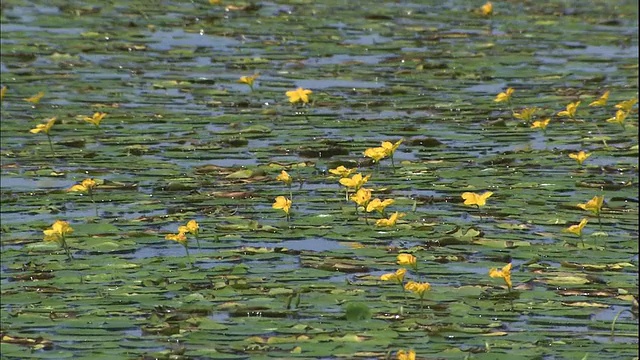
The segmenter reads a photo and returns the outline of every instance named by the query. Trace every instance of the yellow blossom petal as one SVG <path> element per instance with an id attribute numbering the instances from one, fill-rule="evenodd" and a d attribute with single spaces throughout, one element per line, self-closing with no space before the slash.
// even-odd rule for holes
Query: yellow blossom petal
<path id="1" fill-rule="evenodd" d="M 599 214 L 602 208 L 604 199 L 604 196 L 594 196 L 593 198 L 586 203 L 583 203 L 576 205 L 580 208 L 584 210 L 590 211 L 597 215 Z"/>
<path id="2" fill-rule="evenodd" d="M 601 97 L 596 100 L 592 102 L 587 106 L 591 107 L 594 107 L 605 106 L 607 102 L 609 97 L 610 91 L 606 91 Z"/>
<path id="3" fill-rule="evenodd" d="M 406 253 L 402 253 L 397 256 L 397 263 L 400 265 L 408 265 L 414 267 L 416 267 L 417 263 L 417 259 L 414 255 Z"/>
<path id="4" fill-rule="evenodd" d="M 283 196 L 279 196 L 275 198 L 275 201 L 272 206 L 273 209 L 279 209 L 283 210 L 288 216 L 292 204 L 291 200 L 286 198 Z"/>
<path id="5" fill-rule="evenodd" d="M 573 225 L 563 230 L 563 232 L 573 233 L 574 234 L 578 236 L 582 236 L 582 231 L 585 226 L 588 222 L 588 219 L 584 218 L 583 218 L 579 224 L 575 225 Z"/>
<path id="6" fill-rule="evenodd" d="M 57 119 L 57 117 L 51 117 L 53 118 L 49 118 L 45 124 L 41 124 L 35 125 L 37 126 L 29 131 L 32 133 L 36 133 L 43 132 L 46 134 L 48 134 L 55 123 Z"/>
<path id="7" fill-rule="evenodd" d="M 494 102 L 501 102 L 508 101 L 510 100 L 513 93 L 514 93 L 514 89 L 509 87 L 505 92 L 502 92 L 498 94 L 494 100 Z"/>
<path id="8" fill-rule="evenodd" d="M 308 89 L 304 89 L 300 87 L 295 90 L 288 91 L 287 90 L 286 95 L 291 103 L 296 103 L 300 102 L 305 103 L 309 103 L 309 95 L 312 94 L 312 91 Z"/>
<path id="9" fill-rule="evenodd" d="M 282 170 L 280 174 L 276 177 L 276 180 L 281 181 L 287 185 L 290 185 L 292 182 L 292 177 L 284 170 Z"/>
<path id="10" fill-rule="evenodd" d="M 463 193 L 461 196 L 465 201 L 464 200 L 464 205 L 471 206 L 476 206 L 481 207 L 485 205 L 488 198 L 493 195 L 493 194 L 494 193 L 489 191 L 482 194 L 480 194 L 468 192 Z"/>
<path id="11" fill-rule="evenodd" d="M 25 98 L 24 100 L 35 105 L 36 103 L 37 105 L 45 94 L 44 92 L 38 92 L 38 93 L 28 98 Z"/>
<path id="12" fill-rule="evenodd" d="M 344 178 L 349 176 L 357 169 L 348 169 L 341 165 L 334 169 L 330 169 L 329 172 L 332 174 L 337 175 Z"/>
<path id="13" fill-rule="evenodd" d="M 580 152 L 576 153 L 570 153 L 568 156 L 572 159 L 573 159 L 577 161 L 579 165 L 582 165 L 585 160 L 592 155 L 589 153 L 587 153 L 581 150 Z"/>

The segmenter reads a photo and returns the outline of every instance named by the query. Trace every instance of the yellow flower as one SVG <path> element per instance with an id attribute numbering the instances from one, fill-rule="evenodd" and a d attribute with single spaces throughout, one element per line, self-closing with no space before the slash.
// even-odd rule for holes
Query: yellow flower
<path id="1" fill-rule="evenodd" d="M 569 117 L 573 119 L 575 119 L 576 111 L 581 102 L 582 101 L 576 101 L 578 102 L 573 102 L 569 104 L 566 106 L 566 110 L 558 112 L 557 116 L 565 117 Z"/>
<path id="2" fill-rule="evenodd" d="M 92 191 L 92 189 L 96 187 L 97 185 L 96 181 L 90 178 L 86 178 L 88 179 L 85 179 L 79 184 L 74 185 L 70 188 L 65 191 L 70 192 L 82 192 L 84 193 Z"/>
<path id="3" fill-rule="evenodd" d="M 498 94 L 494 100 L 494 102 L 499 102 L 510 101 L 511 97 L 514 92 L 514 89 L 509 87 L 505 92 L 502 92 Z"/>
<path id="4" fill-rule="evenodd" d="M 382 214 L 383 213 L 385 208 L 395 202 L 395 200 L 391 199 L 387 199 L 383 201 L 382 202 L 379 198 L 375 198 L 367 205 L 366 212 L 371 212 L 375 210 Z"/>
<path id="5" fill-rule="evenodd" d="M 493 11 L 493 7 L 491 2 L 486 2 L 480 9 L 480 13 L 485 16 L 488 16 L 492 15 Z"/>
<path id="6" fill-rule="evenodd" d="M 45 124 L 41 124 L 35 125 L 37 126 L 29 131 L 32 133 L 38 133 L 43 132 L 48 135 L 51 129 L 55 123 L 57 119 L 57 117 L 53 117 L 49 119 L 48 119 L 46 123 Z"/>
<path id="7" fill-rule="evenodd" d="M 422 299 L 424 296 L 425 292 L 429 291 L 431 289 L 431 285 L 428 282 L 420 283 L 414 281 L 410 281 L 405 284 L 404 288 L 407 290 L 412 292 L 416 294 Z"/>
<path id="8" fill-rule="evenodd" d="M 609 97 L 610 91 L 606 91 L 600 98 L 592 102 L 587 106 L 592 107 L 594 107 L 605 106 L 607 102 Z"/>
<path id="9" fill-rule="evenodd" d="M 3 100 L 7 91 L 7 87 L 5 86 L 3 86 L 0 90 L 0 100 Z"/>
<path id="10" fill-rule="evenodd" d="M 586 203 L 577 204 L 578 207 L 584 210 L 590 211 L 597 215 L 601 212 L 602 206 L 603 206 L 604 196 L 594 196 L 593 198 Z"/>
<path id="11" fill-rule="evenodd" d="M 331 174 L 338 175 L 343 178 L 348 177 L 352 173 L 356 171 L 356 169 L 348 169 L 341 165 L 334 169 L 330 169 L 329 171 Z"/>
<path id="12" fill-rule="evenodd" d="M 582 236 L 582 231 L 585 226 L 588 222 L 587 218 L 583 218 L 579 224 L 575 225 L 573 225 L 565 229 L 563 229 L 563 233 L 564 232 L 572 233 L 578 236 Z"/>
<path id="13" fill-rule="evenodd" d="M 481 207 L 485 205 L 488 198 L 493 195 L 493 192 L 488 191 L 481 195 L 479 194 L 468 192 L 463 193 L 461 196 L 465 201 L 464 200 L 464 205 Z"/>
<path id="14" fill-rule="evenodd" d="M 44 92 L 38 92 L 38 93 L 28 98 L 25 98 L 24 100 L 35 105 L 36 103 L 37 105 L 45 94 Z"/>
<path id="15" fill-rule="evenodd" d="M 529 122 L 532 120 L 534 113 L 539 109 L 535 107 L 531 107 L 533 108 L 526 108 L 522 109 L 520 113 L 513 113 L 514 117 L 523 120 L 527 122 Z"/>
<path id="16" fill-rule="evenodd" d="M 95 125 L 95 126 L 99 126 L 102 120 L 107 114 L 102 112 L 96 112 L 91 116 L 93 117 L 83 117 L 82 119 Z"/>
<path id="17" fill-rule="evenodd" d="M 358 173 L 353 176 L 354 177 L 348 178 L 341 178 L 339 181 L 342 185 L 348 188 L 353 188 L 357 190 L 367 182 L 371 175 L 368 175 L 364 177 L 359 173 Z"/>
<path id="18" fill-rule="evenodd" d="M 289 216 L 289 212 L 292 204 L 292 201 L 283 196 L 279 196 L 275 198 L 275 201 L 272 206 L 273 209 L 279 209 L 283 210 L 286 214 L 288 216 Z"/>
<path id="19" fill-rule="evenodd" d="M 180 232 L 177 234 L 167 234 L 165 237 L 166 240 L 170 240 L 175 241 L 186 247 L 187 245 L 187 240 L 188 240 L 185 233 L 184 232 Z"/>
<path id="20" fill-rule="evenodd" d="M 284 170 L 282 170 L 280 174 L 276 177 L 276 180 L 281 181 L 287 185 L 288 186 L 290 186 L 292 182 L 292 177 Z"/>
<path id="21" fill-rule="evenodd" d="M 371 197 L 371 190 L 369 189 L 361 188 L 353 195 L 351 195 L 350 199 L 355 202 L 360 206 L 366 206 L 366 204 L 370 201 Z"/>
<path id="22" fill-rule="evenodd" d="M 402 253 L 397 256 L 397 264 L 400 265 L 408 265 L 415 268 L 417 265 L 417 259 L 414 255 L 406 253 Z"/>
<path id="23" fill-rule="evenodd" d="M 580 152 L 576 153 L 570 153 L 568 156 L 572 159 L 573 159 L 577 161 L 579 165 L 582 165 L 585 160 L 592 155 L 589 153 L 587 153 L 581 150 Z"/>
<path id="24" fill-rule="evenodd" d="M 621 102 L 615 105 L 615 108 L 623 111 L 628 113 L 629 112 L 630 112 L 633 107 L 638 101 L 637 97 L 629 100 Z"/>
<path id="25" fill-rule="evenodd" d="M 532 130 L 534 128 L 539 128 L 543 130 L 544 131 L 548 125 L 550 121 L 550 118 L 546 118 L 548 119 L 534 121 L 531 126 Z"/>
<path id="26" fill-rule="evenodd" d="M 491 268 L 489 271 L 489 276 L 492 278 L 503 278 L 510 291 L 512 287 L 511 274 L 511 270 L 512 264 L 510 263 L 506 265 L 500 270 L 496 268 Z"/>
<path id="27" fill-rule="evenodd" d="M 399 268 L 395 273 L 388 273 L 381 275 L 380 279 L 384 281 L 390 281 L 394 280 L 400 283 L 402 283 L 407 270 L 403 268 Z"/>
<path id="28" fill-rule="evenodd" d="M 387 156 L 387 154 L 386 150 L 382 147 L 376 147 L 374 148 L 369 148 L 364 151 L 364 155 L 372 159 L 376 162 L 379 162 Z"/>
<path id="29" fill-rule="evenodd" d="M 391 215 L 389 219 L 380 219 L 376 221 L 376 226 L 385 227 L 391 227 L 395 225 L 398 219 L 403 217 L 406 214 L 402 213 L 395 212 L 395 213 Z"/>
<path id="30" fill-rule="evenodd" d="M 399 349 L 396 355 L 397 360 L 414 360 L 416 359 L 416 355 L 415 351 L 411 349 L 407 351 L 401 349 L 400 351 Z"/>
<path id="31" fill-rule="evenodd" d="M 246 84 L 250 86 L 252 89 L 255 79 L 256 79 L 260 76 L 257 73 L 250 76 L 243 76 L 237 81 L 240 83 Z"/>
<path id="32" fill-rule="evenodd" d="M 615 116 L 606 120 L 608 122 L 613 123 L 617 123 L 623 126 L 624 126 L 624 122 L 628 114 L 629 113 L 622 110 L 617 110 Z"/>
<path id="33" fill-rule="evenodd" d="M 392 143 L 388 141 L 383 141 L 381 145 L 381 146 L 385 151 L 387 156 L 393 156 L 396 150 L 403 141 L 403 139 L 400 139 L 400 140 L 394 143 Z"/>
<path id="34" fill-rule="evenodd" d="M 50 229 L 43 230 L 44 236 L 44 242 L 55 242 L 63 245 L 65 239 L 67 235 L 73 233 L 73 229 L 68 222 L 60 220 L 56 220 Z"/>
<path id="35" fill-rule="evenodd" d="M 309 95 L 312 94 L 312 91 L 308 89 L 304 89 L 300 87 L 295 90 L 288 91 L 286 92 L 286 96 L 288 96 L 290 102 L 292 103 L 296 103 L 300 102 L 305 103 L 309 103 Z"/>
<path id="36" fill-rule="evenodd" d="M 181 233 L 189 233 L 195 236 L 197 236 L 199 232 L 199 225 L 195 220 L 191 220 L 184 226 L 179 226 L 178 228 L 178 232 Z"/>

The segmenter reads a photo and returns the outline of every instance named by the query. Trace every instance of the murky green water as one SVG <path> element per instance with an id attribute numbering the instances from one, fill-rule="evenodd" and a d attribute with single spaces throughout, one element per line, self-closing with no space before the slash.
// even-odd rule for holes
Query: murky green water
<path id="1" fill-rule="evenodd" d="M 234 3 L 182 2 L 49 2 L 3 1 L 0 82 L 8 88 L 1 105 L 2 339 L 2 358 L 164 358 L 168 359 L 247 358 L 395 358 L 397 350 L 413 348 L 420 359 L 581 359 L 637 358 L 638 228 L 638 114 L 634 105 L 623 126 L 605 121 L 615 115 L 615 104 L 638 97 L 638 8 L 636 2 L 494 2 L 494 15 L 486 18 L 474 11 L 483 4 L 464 1 L 361 3 L 339 1 Z M 342 164 L 372 176 L 367 185 L 375 197 L 395 199 L 387 211 L 407 213 L 394 228 L 376 227 L 344 199 L 344 190 L 327 170 Z M 430 282 L 424 303 L 379 276 L 396 270 L 397 253 L 415 254 L 419 270 L 408 270 L 406 279 Z M 552 118 L 545 133 L 513 118 L 509 105 L 492 101 L 508 87 L 513 87 L 512 110 L 538 106 L 537 119 Z M 75 230 L 68 240 L 73 262 L 54 244 L 42 242 L 43 232 L 57 219 L 68 221 Z M 183 247 L 163 238 L 191 219 L 199 221 L 201 249 L 190 239 L 190 266 Z M 387 158 L 378 167 L 363 157 L 364 149 L 404 138 L 394 156 L 395 172 Z M 289 189 L 275 179 L 283 168 L 293 176 L 291 222 L 271 206 L 275 197 L 289 195 Z M 99 216 L 88 196 L 64 191 L 89 176 L 101 180 L 94 194 Z M 285 92 L 299 87 L 311 89 L 313 105 L 302 108 L 289 105 Z M 494 192 L 482 211 L 462 205 L 462 192 Z M 512 262 L 513 292 L 487 273 Z M 605 199 L 600 220 L 576 206 L 598 195 Z M 51 131 L 54 155 L 44 134 L 28 131 L 52 116 L 59 118 Z M 576 122 L 556 115 L 571 102 L 580 100 Z M 583 240 L 562 231 L 587 217 Z M 108 113 L 99 128 L 80 119 L 97 111 Z M 592 153 L 581 167 L 567 155 L 582 150 Z M 253 92 L 237 79 L 259 72 Z M 605 107 L 587 106 L 608 90 L 611 95 Z M 41 91 L 46 93 L 37 105 L 22 100 Z"/>

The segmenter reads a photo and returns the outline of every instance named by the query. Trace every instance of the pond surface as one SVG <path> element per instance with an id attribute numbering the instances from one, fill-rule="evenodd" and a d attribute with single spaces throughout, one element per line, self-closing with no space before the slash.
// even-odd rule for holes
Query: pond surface
<path id="1" fill-rule="evenodd" d="M 55 1 L 43 5 L 25 1 L 2 1 L 0 83 L 6 90 L 1 103 L 1 353 L 5 359 L 44 358 L 154 359 L 395 358 L 399 349 L 414 349 L 418 359 L 624 359 L 638 357 L 638 106 L 632 105 L 622 125 L 606 121 L 616 115 L 615 105 L 638 97 L 638 6 L 636 1 L 596 2 L 495 2 L 490 17 L 478 12 L 482 4 L 456 0 L 359 4 L 340 1 L 221 2 Z M 345 189 L 329 171 L 341 165 L 371 177 L 365 186 L 376 198 L 394 200 L 384 214 L 405 213 L 392 228 L 375 226 L 379 213 L 366 214 L 345 198 Z M 404 279 L 432 284 L 423 301 L 394 282 L 379 279 L 401 267 L 408 269 Z M 55 243 L 43 241 L 43 232 L 57 220 L 67 221 L 75 231 L 66 238 L 73 260 Z M 188 234 L 188 249 L 164 237 L 193 219 L 201 226 L 197 238 Z M 375 163 L 363 155 L 364 150 L 403 139 L 392 157 Z M 494 192 L 481 209 L 463 204 L 463 192 Z M 290 104 L 285 93 L 298 87 L 312 90 L 310 105 Z M 65 191 L 88 177 L 99 183 L 91 195 Z M 489 278 L 489 268 L 501 268 L 511 262 L 511 291 L 501 278 Z M 599 217 L 576 206 L 597 196 L 605 197 Z M 291 218 L 271 206 L 277 196 L 292 198 Z M 397 254 L 414 254 L 417 267 L 397 265 Z M 529 123 L 513 116 L 527 107 L 539 108 Z M 28 131 L 57 116 L 49 135 Z M 574 101 L 580 101 L 574 119 L 557 115 Z M 563 230 L 587 218 L 581 238 Z M 96 112 L 107 113 L 98 127 L 82 119 Z M 495 102 L 496 95 L 510 87 L 515 90 L 509 102 Z M 591 154 L 581 166 L 568 156 L 581 150 Z M 293 177 L 291 188 L 275 179 L 284 169 Z M 607 91 L 611 92 L 605 106 L 588 106 Z M 552 119 L 544 132 L 530 125 L 546 118 Z M 259 73 L 252 89 L 238 79 Z M 23 100 L 44 92 L 37 104 Z"/>

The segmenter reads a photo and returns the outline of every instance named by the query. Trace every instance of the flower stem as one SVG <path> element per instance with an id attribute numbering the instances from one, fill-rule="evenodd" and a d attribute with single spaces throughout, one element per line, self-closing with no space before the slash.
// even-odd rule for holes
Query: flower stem
<path id="1" fill-rule="evenodd" d="M 94 206 L 95 214 L 96 217 L 99 217 L 98 212 L 97 205 L 94 199 L 92 190 L 90 189 L 89 188 L 88 192 L 91 200 Z"/>
<path id="2" fill-rule="evenodd" d="M 64 236 L 60 239 L 62 239 L 61 243 L 65 251 L 69 261 L 72 261 L 73 258 L 72 258 L 68 245 L 67 245 L 65 237 Z"/>
<path id="3" fill-rule="evenodd" d="M 48 133 L 46 134 L 47 136 L 50 147 L 51 152 L 54 157 L 55 157 L 55 152 L 53 148 L 51 137 Z"/>
<path id="4" fill-rule="evenodd" d="M 188 250 L 188 246 L 185 244 L 184 246 L 186 253 L 189 263 L 190 266 L 193 266 L 193 263 L 191 262 L 190 255 Z"/>

